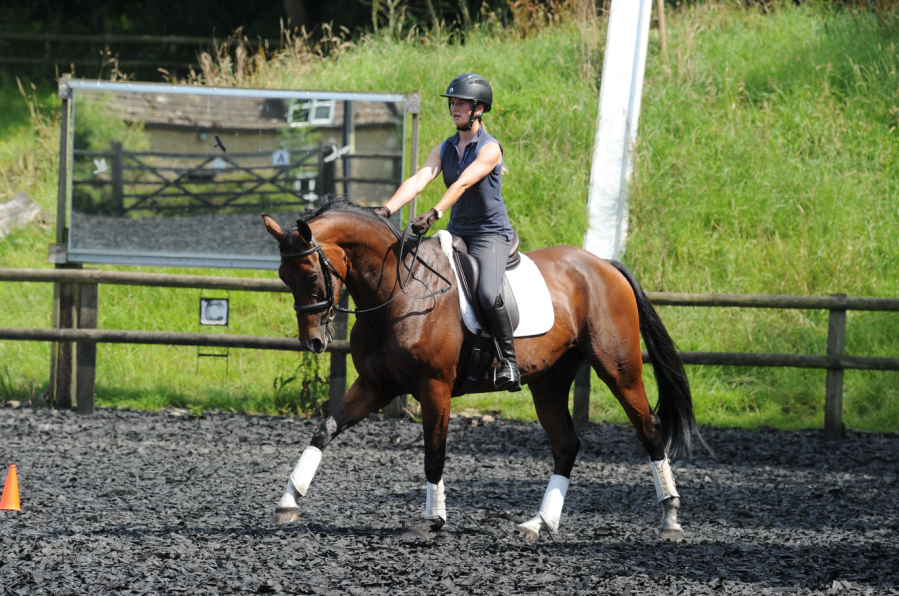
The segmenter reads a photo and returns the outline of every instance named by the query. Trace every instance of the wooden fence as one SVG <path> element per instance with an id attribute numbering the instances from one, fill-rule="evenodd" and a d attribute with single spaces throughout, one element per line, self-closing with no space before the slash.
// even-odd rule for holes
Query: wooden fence
<path id="1" fill-rule="evenodd" d="M 97 343 L 119 343 L 225 347 L 301 351 L 297 339 L 233 335 L 97 329 L 97 284 L 126 285 L 261 292 L 288 292 L 286 286 L 279 280 L 122 272 L 75 269 L 0 269 L 0 282 L 55 282 L 55 329 L 0 328 L 0 340 L 53 341 L 54 371 L 58 371 L 50 381 L 57 406 L 68 407 L 75 403 L 80 413 L 89 414 L 93 412 L 93 387 Z M 648 292 L 647 296 L 657 306 L 724 307 L 829 310 L 827 355 L 813 355 L 707 352 L 680 352 L 684 364 L 691 365 L 816 368 L 827 370 L 825 397 L 825 438 L 838 440 L 843 434 L 842 411 L 843 369 L 899 371 L 899 358 L 877 358 L 845 355 L 846 311 L 899 311 L 899 299 L 853 298 L 839 295 L 824 297 L 700 294 Z M 346 355 L 349 351 L 346 316 L 342 315 L 335 322 L 336 340 L 327 347 L 331 354 L 330 405 L 336 405 L 346 390 Z M 581 428 L 589 418 L 590 369 L 585 365 L 575 379 L 573 419 Z M 392 405 L 391 412 L 401 414 L 405 406 L 404 398 Z M 648 354 L 643 352 L 644 362 L 650 362 Z"/>
<path id="2" fill-rule="evenodd" d="M 337 146 L 333 144 L 321 144 L 318 148 L 288 152 L 289 163 L 274 165 L 265 161 L 270 155 L 262 153 L 199 154 L 125 151 L 121 142 L 111 141 L 109 151 L 72 150 L 76 165 L 73 176 L 73 204 L 77 210 L 80 201 L 84 199 L 95 212 L 101 202 L 105 204 L 104 214 L 113 213 L 122 216 L 132 211 L 175 212 L 181 214 L 199 210 L 216 212 L 228 209 L 268 209 L 290 207 L 300 210 L 319 203 L 327 197 L 337 195 L 337 183 L 344 184 L 344 194 L 349 183 L 364 184 L 387 184 L 398 187 L 402 182 L 402 152 L 394 151 L 352 153 L 339 156 L 345 161 L 362 160 L 382 160 L 391 162 L 394 176 L 390 178 L 338 176 L 336 168 Z M 94 159 L 109 160 L 108 177 L 86 176 L 93 169 Z M 98 202 L 89 195 L 93 189 L 102 189 Z"/>
<path id="3" fill-rule="evenodd" d="M 190 68 L 198 68 L 198 63 L 195 58 L 189 61 L 173 59 L 179 46 L 190 46 L 199 51 L 209 51 L 226 41 L 233 44 L 235 40 L 185 36 L 120 35 L 111 34 L 99 35 L 41 34 L 15 32 L 0 32 L 0 41 L 5 40 L 16 42 L 19 47 L 23 44 L 32 44 L 33 52 L 25 56 L 0 56 L 0 64 L 7 63 L 18 64 L 102 67 L 112 65 L 113 58 L 123 46 L 143 46 L 147 48 L 158 48 L 163 51 L 159 60 L 113 60 L 118 67 L 157 68 L 161 67 L 185 71 Z M 80 58 L 64 57 L 53 53 L 70 55 L 72 46 L 86 46 L 89 51 L 102 46 L 105 55 L 99 58 Z M 257 44 L 266 47 L 276 48 L 280 46 L 281 41 L 276 39 L 253 39 Z M 240 39 L 237 43 L 247 43 Z"/>
<path id="4" fill-rule="evenodd" d="M 825 397 L 825 439 L 840 439 L 845 429 L 842 420 L 843 382 L 843 369 L 853 369 L 893 371 L 899 370 L 899 358 L 876 358 L 845 355 L 846 321 L 846 310 L 869 311 L 899 311 L 899 299 L 853 298 L 840 294 L 823 297 L 812 297 L 777 295 L 742 295 L 647 292 L 647 296 L 653 304 L 686 307 L 726 307 L 825 310 L 829 310 L 829 325 L 826 355 L 767 354 L 757 353 L 680 352 L 684 364 L 695 365 L 810 368 L 827 370 Z M 574 415 L 575 424 L 579 426 L 586 424 L 589 414 L 590 370 L 586 366 L 579 371 L 575 382 Z M 650 362 L 648 354 L 643 351 L 643 362 Z"/>
<path id="5" fill-rule="evenodd" d="M 289 291 L 281 280 L 119 272 L 67 268 L 51 270 L 0 269 L 0 281 L 54 283 L 54 329 L 0 328 L 0 340 L 51 341 L 51 397 L 58 408 L 76 406 L 80 414 L 91 415 L 94 409 L 94 387 L 97 343 L 115 343 L 261 349 L 292 351 L 301 351 L 302 347 L 295 338 L 266 337 L 241 335 L 97 329 L 98 284 L 217 290 L 285 293 Z M 334 323 L 335 339 L 327 348 L 331 355 L 329 407 L 334 407 L 346 392 L 346 355 L 350 352 L 347 338 L 347 315 L 339 314 Z M 389 415 L 400 414 L 405 406 L 405 398 L 387 409 Z"/>

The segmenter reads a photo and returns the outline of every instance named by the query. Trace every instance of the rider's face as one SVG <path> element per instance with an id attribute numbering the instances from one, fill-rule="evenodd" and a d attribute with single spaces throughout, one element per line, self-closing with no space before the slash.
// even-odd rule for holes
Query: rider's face
<path id="1" fill-rule="evenodd" d="M 462 127 L 468 125 L 470 119 L 474 104 L 475 103 L 471 100 L 456 98 L 449 98 L 449 105 L 450 111 L 454 124 L 458 127 Z"/>

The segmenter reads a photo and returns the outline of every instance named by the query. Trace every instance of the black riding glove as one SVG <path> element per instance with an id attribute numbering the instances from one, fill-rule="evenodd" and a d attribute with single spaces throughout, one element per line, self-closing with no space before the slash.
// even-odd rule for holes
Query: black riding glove
<path id="1" fill-rule="evenodd" d="M 390 209 L 385 206 L 381 206 L 374 209 L 374 213 L 386 219 L 390 218 L 392 214 Z"/>
<path id="2" fill-rule="evenodd" d="M 438 218 L 438 215 L 436 209 L 430 209 L 430 210 L 418 216 L 412 220 L 411 229 L 414 234 L 418 236 L 422 236 L 427 233 L 430 228 Z"/>

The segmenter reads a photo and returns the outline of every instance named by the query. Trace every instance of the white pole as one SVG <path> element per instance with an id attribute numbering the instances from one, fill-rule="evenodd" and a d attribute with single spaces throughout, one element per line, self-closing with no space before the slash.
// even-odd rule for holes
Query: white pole
<path id="1" fill-rule="evenodd" d="M 618 260 L 623 252 L 627 233 L 628 215 L 628 192 L 627 185 L 631 178 L 639 117 L 650 22 L 652 0 L 612 0 L 601 83 L 599 106 L 599 122 L 596 133 L 587 208 L 588 224 L 584 242 L 585 249 L 602 258 Z"/>

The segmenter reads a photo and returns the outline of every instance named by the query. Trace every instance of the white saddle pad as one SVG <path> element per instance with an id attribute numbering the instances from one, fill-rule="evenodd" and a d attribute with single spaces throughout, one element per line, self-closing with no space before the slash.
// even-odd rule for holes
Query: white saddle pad
<path id="1" fill-rule="evenodd" d="M 514 337 L 524 337 L 541 335 L 549 331 L 554 323 L 554 311 L 551 297 L 544 278 L 534 262 L 521 252 L 521 263 L 515 270 L 505 272 L 511 290 L 515 296 L 520 316 L 519 324 L 513 333 Z M 477 321 L 473 310 L 465 294 L 461 289 L 459 277 L 452 254 L 452 236 L 444 230 L 440 230 L 436 235 L 440 242 L 442 252 L 447 256 L 457 284 L 461 313 L 466 326 L 474 334 L 481 328 Z"/>

